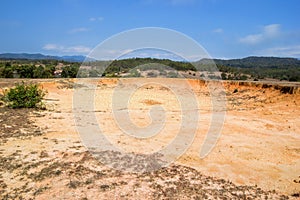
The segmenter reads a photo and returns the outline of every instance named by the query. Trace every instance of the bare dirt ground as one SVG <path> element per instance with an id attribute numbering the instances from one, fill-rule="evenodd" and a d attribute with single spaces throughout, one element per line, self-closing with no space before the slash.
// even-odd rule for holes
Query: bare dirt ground
<path id="1" fill-rule="evenodd" d="M 196 137 L 188 150 L 177 160 L 169 166 L 154 172 L 134 173 L 116 170 L 102 164 L 93 157 L 82 143 L 76 128 L 72 106 L 74 88 L 77 80 L 56 79 L 52 80 L 37 80 L 48 92 L 45 102 L 47 106 L 47 111 L 27 110 L 29 109 L 14 110 L 4 107 L 0 107 L 0 199 L 7 199 L 268 199 L 279 199 L 298 198 L 300 194 L 300 111 L 299 107 L 300 93 L 299 84 L 235 82 L 223 82 L 226 94 L 226 116 L 221 136 L 211 153 L 202 160 L 198 155 L 210 124 L 211 110 L 210 94 L 204 82 L 196 80 L 188 80 L 197 96 L 200 113 Z M 166 111 L 166 122 L 163 133 L 142 142 L 122 133 L 115 122 L 112 112 L 112 94 L 119 80 L 127 87 L 135 87 L 136 79 L 91 79 L 91 83 L 97 85 L 95 96 L 95 115 L 106 136 L 116 145 L 134 153 L 153 152 L 164 147 L 174 137 L 180 125 L 180 105 L 171 91 L 157 84 L 149 84 L 136 90 L 130 99 L 129 106 L 131 121 L 143 128 L 152 122 L 148 114 L 150 108 L 155 105 L 162 105 Z M 186 92 L 181 86 L 182 79 L 161 79 L 162 82 L 178 87 L 180 96 Z M 0 79 L 0 88 L 11 87 L 17 80 Z"/>

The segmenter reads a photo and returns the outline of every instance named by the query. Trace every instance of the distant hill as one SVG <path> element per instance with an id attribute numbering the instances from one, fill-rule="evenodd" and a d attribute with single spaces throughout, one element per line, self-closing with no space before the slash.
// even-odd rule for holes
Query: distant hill
<path id="1" fill-rule="evenodd" d="M 251 56 L 253 57 L 248 57 L 240 59 L 232 59 L 228 60 L 216 59 L 203 59 L 195 63 L 200 68 L 208 69 L 210 64 L 215 63 L 220 71 L 228 74 L 223 74 L 223 79 L 238 80 L 244 75 L 250 75 L 254 79 L 260 79 L 269 78 L 282 80 L 295 81 L 300 81 L 300 60 L 295 58 L 266 57 L 259 57 Z"/>
<path id="2" fill-rule="evenodd" d="M 253 57 L 248 57 L 240 59 L 233 59 L 227 60 L 217 59 L 213 59 L 216 64 L 234 67 L 243 68 L 252 68 L 259 67 L 278 68 L 298 67 L 300 67 L 300 60 L 295 58 L 290 58 L 270 57 L 259 57 L 251 56 Z"/>
<path id="3" fill-rule="evenodd" d="M 47 59 L 51 60 L 58 59 L 60 58 L 56 56 L 48 56 L 41 54 L 36 54 L 20 53 L 2 53 L 4 54 L 0 54 L 0 59 L 20 59 L 37 60 L 42 60 Z"/>
<path id="4" fill-rule="evenodd" d="M 254 57 L 250 57 L 239 59 L 224 60 L 220 59 L 202 59 L 199 61 L 192 63 L 185 62 L 179 61 L 174 61 L 166 59 L 142 58 L 133 58 L 113 61 L 110 65 L 106 70 L 107 75 L 119 74 L 123 72 L 127 73 L 131 69 L 138 66 L 142 66 L 148 63 L 157 63 L 156 68 L 160 64 L 163 66 L 168 66 L 178 71 L 195 71 L 204 72 L 206 71 L 210 73 L 209 78 L 217 78 L 219 71 L 223 80 L 262 80 L 267 78 L 272 79 L 292 81 L 300 81 L 300 60 L 293 58 L 265 57 L 256 57 L 252 56 Z M 218 72 L 215 75 L 213 72 Z M 162 69 L 157 68 L 158 71 Z M 217 68 L 214 67 L 216 64 Z M 190 72 L 192 74 L 196 74 L 191 72 Z M 152 64 L 152 68 L 154 67 Z"/>
<path id="5" fill-rule="evenodd" d="M 10 60 L 14 59 L 21 60 L 61 60 L 71 62 L 82 62 L 88 57 L 80 55 L 70 56 L 54 56 L 39 54 L 19 53 L 2 53 L 4 54 L 0 54 L 0 59 L 6 59 Z M 94 59 L 88 58 L 91 61 Z"/>

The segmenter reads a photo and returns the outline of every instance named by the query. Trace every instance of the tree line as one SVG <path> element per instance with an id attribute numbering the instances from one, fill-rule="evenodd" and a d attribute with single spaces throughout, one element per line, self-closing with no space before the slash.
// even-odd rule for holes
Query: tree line
<path id="1" fill-rule="evenodd" d="M 249 57 L 242 59 L 223 60 L 215 59 L 203 59 L 197 62 L 192 63 L 180 61 L 174 61 L 167 59 L 145 58 L 131 58 L 119 60 L 107 61 L 89 61 L 84 63 L 63 61 L 59 60 L 0 60 L 0 78 L 55 78 L 60 77 L 64 78 L 87 77 L 119 77 L 123 74 L 128 74 L 127 77 L 140 77 L 140 71 L 149 69 L 158 70 L 161 75 L 165 75 L 167 77 L 177 77 L 171 72 L 166 71 L 167 67 L 177 71 L 206 71 L 210 72 L 210 76 L 216 76 L 213 72 L 221 72 L 221 78 L 224 80 L 258 80 L 268 78 L 290 81 L 300 81 L 300 62 L 298 59 L 290 58 L 258 57 Z M 80 65 L 86 66 L 80 69 Z M 203 74 L 196 78 L 202 78 Z"/>
<path id="2" fill-rule="evenodd" d="M 34 61 L 30 60 L 7 60 L 3 61 L 3 59 L 0 63 L 0 78 L 55 78 L 59 77 L 68 78 L 72 78 L 76 77 L 78 71 L 80 66 L 80 63 L 71 63 L 63 61 L 49 60 Z M 57 66 L 61 63 L 62 66 L 61 71 L 57 70 L 56 66 Z M 57 71 L 61 72 L 59 74 L 55 74 L 56 70 Z"/>

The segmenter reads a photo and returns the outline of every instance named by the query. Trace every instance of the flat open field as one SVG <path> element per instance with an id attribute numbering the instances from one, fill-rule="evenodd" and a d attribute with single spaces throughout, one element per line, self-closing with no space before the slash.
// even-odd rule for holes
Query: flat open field
<path id="1" fill-rule="evenodd" d="M 21 109 L 17 110 L 0 107 L 0 199 L 7 199 L 171 199 L 189 199 L 218 198 L 239 199 L 243 198 L 256 199 L 266 198 L 277 199 L 298 198 L 300 193 L 300 84 L 292 83 L 228 82 L 222 82 L 226 99 L 224 110 L 216 110 L 215 113 L 226 111 L 222 132 L 211 152 L 204 159 L 198 156 L 210 126 L 215 126 L 211 119 L 213 114 L 210 90 L 202 80 L 187 80 L 197 99 L 198 119 L 191 118 L 197 125 L 195 137 L 187 150 L 176 160 L 168 166 L 153 172 L 135 173 L 117 170 L 101 163 L 90 154 L 87 148 L 82 142 L 76 126 L 73 105 L 74 88 L 82 87 L 76 79 L 54 79 L 52 80 L 34 80 L 48 91 L 45 101 L 47 110 L 43 111 Z M 95 114 L 99 128 L 112 143 L 128 152 L 139 154 L 155 152 L 164 148 L 176 135 L 181 126 L 182 114 L 178 96 L 185 96 L 186 90 L 183 83 L 187 81 L 182 79 L 147 79 L 148 83 L 141 87 L 137 85 L 138 79 L 91 79 L 86 81 L 95 86 L 94 101 L 94 110 L 85 110 Z M 122 91 L 135 89 L 128 102 L 129 117 L 137 127 L 145 127 L 157 121 L 150 118 L 149 111 L 153 106 L 162 106 L 165 110 L 165 120 L 163 128 L 159 134 L 142 140 L 124 134 L 116 122 L 112 111 L 115 105 L 112 101 L 117 84 L 122 86 Z M 0 88 L 11 87 L 19 80 L 0 79 Z M 163 84 L 176 88 L 176 94 L 166 87 Z"/>

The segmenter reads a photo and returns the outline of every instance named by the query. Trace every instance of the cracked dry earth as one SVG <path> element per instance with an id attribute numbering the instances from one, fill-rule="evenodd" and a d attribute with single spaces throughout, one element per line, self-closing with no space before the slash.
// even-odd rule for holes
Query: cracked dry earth
<path id="1" fill-rule="evenodd" d="M 88 150 L 82 143 L 76 129 L 72 107 L 72 99 L 76 80 L 37 80 L 48 92 L 46 99 L 47 111 L 41 111 L 26 109 L 14 110 L 4 107 L 0 107 L 0 199 L 297 199 L 300 194 L 300 148 L 299 96 L 298 86 L 293 86 L 292 93 L 290 88 L 276 87 L 271 84 L 224 82 L 227 101 L 227 112 L 221 136 L 212 152 L 205 159 L 200 159 L 198 153 L 208 128 L 210 112 L 209 93 L 204 83 L 194 80 L 189 80 L 198 99 L 200 112 L 199 124 L 195 139 L 187 151 L 177 160 L 170 165 L 156 171 L 137 173 L 116 170 L 103 164 L 93 157 Z M 145 149 L 150 152 L 163 147 L 172 138 L 179 120 L 178 102 L 167 89 L 152 83 L 138 89 L 130 101 L 129 110 L 133 111 L 130 117 L 137 125 L 146 126 L 152 122 L 147 113 L 152 105 L 163 105 L 166 110 L 166 124 L 161 135 L 156 136 L 146 143 L 139 143 L 121 132 L 113 121 L 111 110 L 111 95 L 117 83 L 118 79 L 107 79 L 99 81 L 94 79 L 90 82 L 97 85 L 95 98 L 102 100 L 95 103 L 95 111 L 99 124 L 112 142 L 139 156 Z M 13 85 L 13 80 L 0 80 L 0 87 L 9 87 Z M 161 81 L 180 87 L 181 80 L 167 79 Z M 105 154 L 111 162 L 120 155 L 113 151 Z M 122 79 L 122 84 L 133 87 L 135 83 L 134 79 Z M 132 167 L 127 157 L 118 158 L 128 168 Z"/>

